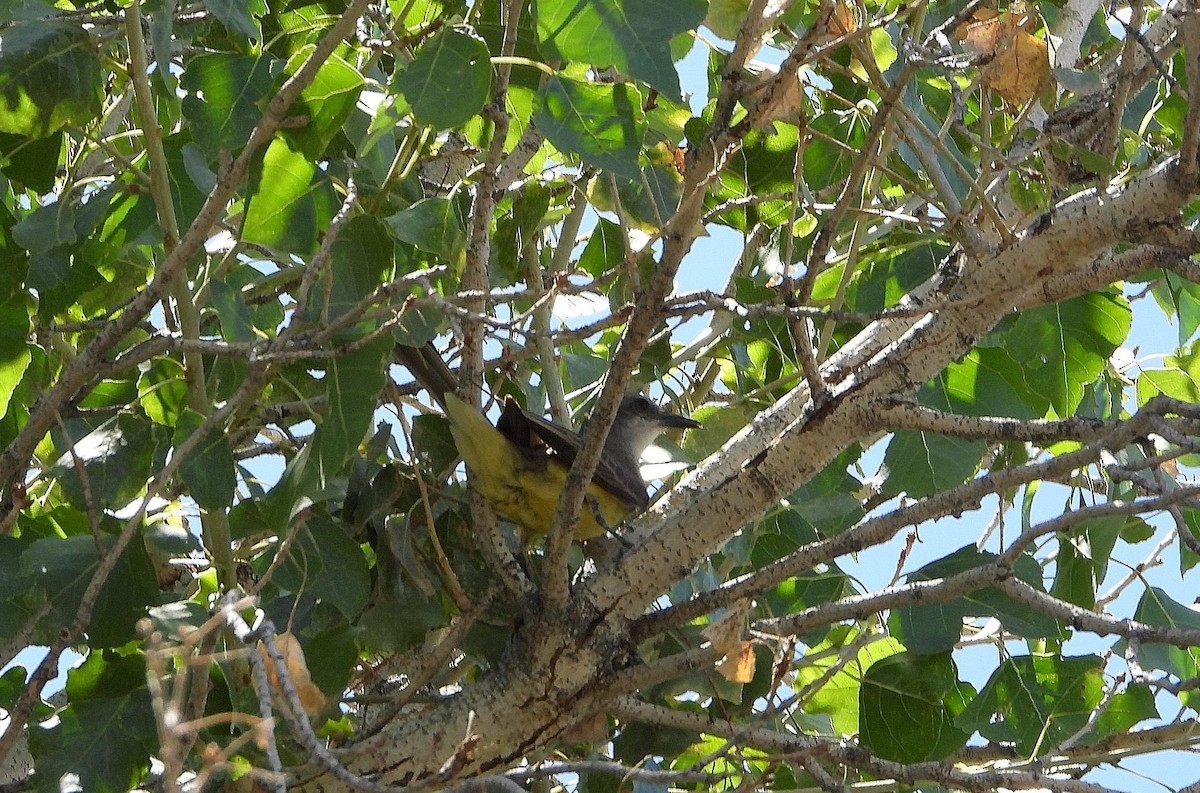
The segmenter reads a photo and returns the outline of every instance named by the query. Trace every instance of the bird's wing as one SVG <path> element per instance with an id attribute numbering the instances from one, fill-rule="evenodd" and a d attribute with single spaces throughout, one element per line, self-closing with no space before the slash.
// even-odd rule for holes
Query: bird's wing
<path id="1" fill-rule="evenodd" d="M 579 433 L 521 408 L 510 396 L 505 403 L 505 407 L 497 428 L 517 446 L 535 451 L 544 446 L 546 451 L 566 467 L 573 465 L 582 441 Z M 614 466 L 603 453 L 593 476 L 593 482 L 632 507 L 642 511 L 650 503 L 645 483 L 636 467 L 631 470 L 621 470 L 628 466 Z"/>

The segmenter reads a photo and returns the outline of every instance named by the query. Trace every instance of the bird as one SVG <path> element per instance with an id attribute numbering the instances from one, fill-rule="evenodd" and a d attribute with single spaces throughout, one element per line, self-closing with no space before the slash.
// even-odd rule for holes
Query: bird
<path id="1" fill-rule="evenodd" d="M 470 485 L 499 513 L 517 525 L 524 543 L 548 533 L 569 469 L 582 445 L 581 434 L 520 407 L 511 397 L 506 397 L 500 419 L 494 426 L 483 413 L 453 394 L 453 376 L 434 349 L 398 349 L 398 356 L 443 406 L 458 450 L 467 466 Z M 587 491 L 574 536 L 577 541 L 599 536 L 649 506 L 650 498 L 640 472 L 640 457 L 659 435 L 670 430 L 694 429 L 702 426 L 693 419 L 666 410 L 645 395 L 631 392 L 622 398 Z"/>

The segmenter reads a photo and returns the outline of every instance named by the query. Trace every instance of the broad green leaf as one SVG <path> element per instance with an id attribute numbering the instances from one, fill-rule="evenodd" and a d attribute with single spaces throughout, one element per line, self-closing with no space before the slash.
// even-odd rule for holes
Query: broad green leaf
<path id="1" fill-rule="evenodd" d="M 453 27 L 441 30 L 420 49 L 415 57 L 395 78 L 395 87 L 404 95 L 418 121 L 440 130 L 458 127 L 480 111 L 491 95 L 492 71 L 488 47 L 485 41 L 466 28 Z"/>
<path id="2" fill-rule="evenodd" d="M 618 224 L 601 217 L 592 231 L 578 261 L 579 268 L 597 278 L 625 259 L 625 246 L 622 240 L 622 232 Z"/>
<path id="3" fill-rule="evenodd" d="M 435 306 L 427 304 L 409 304 L 404 310 L 393 333 L 394 339 L 399 343 L 411 346 L 418 346 L 432 341 L 446 329 L 448 319 L 444 311 Z"/>
<path id="4" fill-rule="evenodd" d="M 138 381 L 138 394 L 139 400 L 148 417 L 154 422 L 167 426 L 174 426 L 187 402 L 187 386 L 183 365 L 174 359 L 163 357 L 152 360 L 140 375 Z"/>
<path id="5" fill-rule="evenodd" d="M 236 476 L 233 457 L 228 438 L 223 429 L 217 428 L 201 438 L 198 444 L 183 459 L 179 470 L 191 496 L 200 506 L 208 510 L 223 510 L 231 505 L 236 484 Z M 184 410 L 179 416 L 174 432 L 173 445 L 177 447 L 189 438 L 203 424 L 205 417 L 189 408 Z"/>
<path id="6" fill-rule="evenodd" d="M 955 647 L 962 630 L 961 620 L 967 617 L 1000 619 L 1006 629 L 1017 635 L 1029 638 L 1059 637 L 1063 628 L 1054 620 L 1031 610 L 992 587 L 983 587 L 946 603 L 923 604 L 897 609 L 890 615 L 888 623 L 893 635 L 910 651 L 925 654 L 942 652 Z M 934 561 L 907 576 L 908 581 L 929 581 L 948 577 L 995 561 L 995 554 L 979 551 L 973 546 L 965 546 L 942 558 Z M 1029 556 L 1018 557 L 1014 570 L 1017 578 L 1039 590 L 1043 590 L 1040 566 Z"/>
<path id="7" fill-rule="evenodd" d="M 565 61 L 579 62 L 601 68 L 612 66 L 621 72 L 644 82 L 671 99 L 678 100 L 681 96 L 679 78 L 671 59 L 670 42 L 674 36 L 697 27 L 705 18 L 707 3 L 702 0 L 594 0 L 584 3 L 577 0 L 537 0 L 534 7 L 539 40 L 546 52 Z"/>
<path id="8" fill-rule="evenodd" d="M 1168 271 L 1162 280 L 1153 284 L 1151 290 L 1157 301 L 1167 315 L 1176 317 L 1179 323 L 1178 346 L 1183 347 L 1195 334 L 1200 325 L 1200 286 L 1182 278 Z"/>
<path id="9" fill-rule="evenodd" d="M 823 536 L 832 536 L 841 532 L 858 522 L 864 515 L 861 495 L 863 483 L 848 472 L 861 454 L 861 447 L 857 444 L 852 444 L 819 473 L 787 498 L 793 512 L 809 532 Z"/>
<path id="10" fill-rule="evenodd" d="M 81 25 L 63 22 L 38 20 L 13 24 L 4 30 L 0 58 L 0 131 L 35 138 L 43 138 L 69 124 L 84 126 L 100 113 L 104 80 L 96 41 Z"/>
<path id="11" fill-rule="evenodd" d="M 212 279 L 209 284 L 211 298 L 220 320 L 222 336 L 226 341 L 237 343 L 242 342 L 252 342 L 257 339 L 249 308 L 239 292 L 222 279 Z"/>
<path id="12" fill-rule="evenodd" d="M 76 229 L 76 205 L 68 200 L 61 200 L 35 209 L 23 217 L 12 229 L 13 241 L 33 253 L 44 253 L 60 246 L 74 245 L 80 237 Z"/>
<path id="13" fill-rule="evenodd" d="M 720 37 L 728 41 L 734 40 L 748 11 L 750 4 L 750 0 L 711 0 L 703 24 Z"/>
<path id="14" fill-rule="evenodd" d="M 1135 609 L 1134 619 L 1151 625 L 1179 629 L 1200 630 L 1200 614 L 1174 600 L 1162 588 L 1152 587 L 1146 590 Z M 1167 644 L 1140 643 L 1137 654 L 1138 661 L 1144 668 L 1161 670 L 1181 680 L 1189 680 L 1200 674 L 1200 647 L 1182 648 Z M 1179 695 L 1186 704 L 1193 704 L 1198 700 L 1194 691 L 1184 691 Z"/>
<path id="15" fill-rule="evenodd" d="M 51 606 L 49 620 L 40 624 L 45 631 L 52 632 L 74 620 L 84 594 L 99 564 L 98 545 L 108 552 L 116 540 L 111 536 L 95 537 L 89 532 L 67 537 L 48 537 L 35 542 L 20 555 L 19 577 L 40 588 Z M 91 620 L 87 627 L 88 643 L 95 648 L 109 648 L 123 645 L 137 637 L 136 624 L 159 596 L 157 581 L 149 559 L 141 543 L 133 542 L 125 549 L 103 586 L 91 609 Z M 53 632 L 35 637 L 44 644 L 53 639 Z"/>
<path id="16" fill-rule="evenodd" d="M 333 605 L 348 618 L 356 618 L 366 605 L 370 592 L 370 575 L 363 551 L 340 524 L 322 512 L 314 511 L 307 520 L 300 521 L 293 530 L 296 534 L 288 549 L 286 557 L 276 570 L 272 581 L 291 592 L 309 594 Z"/>
<path id="17" fill-rule="evenodd" d="M 911 498 L 921 498 L 963 483 L 973 475 L 986 448 L 985 442 L 943 436 L 925 432 L 897 431 L 889 443 L 885 455 L 888 476 L 883 486 L 884 492 L 890 495 L 905 493 Z"/>
<path id="18" fill-rule="evenodd" d="M 453 201 L 443 198 L 429 198 L 420 200 L 388 218 L 387 223 L 397 238 L 431 254 L 454 267 L 460 264 L 466 248 L 466 235 L 465 228 Z"/>
<path id="19" fill-rule="evenodd" d="M 1157 718 L 1159 714 L 1154 695 L 1148 686 L 1136 683 L 1114 695 L 1096 721 L 1095 728 L 1089 732 L 1083 743 L 1094 743 L 1109 736 L 1129 732 L 1137 723 L 1150 719 Z"/>
<path id="20" fill-rule="evenodd" d="M 341 131 L 343 123 L 352 111 L 364 84 L 363 78 L 355 68 L 336 55 L 332 55 L 322 64 L 313 80 L 303 91 L 290 110 L 291 117 L 303 117 L 306 121 L 301 127 L 285 128 L 282 134 L 296 150 L 315 160 L 321 159 L 330 143 Z M 311 52 L 311 48 L 305 48 L 293 55 L 288 67 L 289 72 L 299 67 Z"/>
<path id="21" fill-rule="evenodd" d="M 233 34 L 247 38 L 261 40 L 262 33 L 255 17 L 262 16 L 267 12 L 266 4 L 261 0 L 204 0 L 204 4 L 223 25 Z"/>
<path id="22" fill-rule="evenodd" d="M 1071 536 L 1061 535 L 1058 538 L 1058 552 L 1055 558 L 1055 575 L 1051 593 L 1057 598 L 1090 610 L 1094 607 L 1097 587 L 1099 583 L 1095 576 L 1096 568 L 1077 548 L 1076 542 L 1083 542 Z"/>
<path id="23" fill-rule="evenodd" d="M 1188 572 L 1200 561 L 1200 556 L 1185 543 L 1179 543 L 1179 569 L 1181 574 Z M 1184 521 L 1184 530 L 1189 531 L 1195 538 L 1200 539 L 1200 511 L 1190 507 L 1186 507 L 1181 510 Z"/>
<path id="24" fill-rule="evenodd" d="M 394 244 L 380 221 L 371 216 L 358 216 L 347 222 L 330 250 L 330 266 L 310 293 L 310 300 L 303 317 L 310 322 L 335 321 L 352 310 L 376 291 L 391 273 Z M 336 338 L 347 338 L 354 335 L 353 329 L 347 329 Z M 359 323 L 364 330 L 373 327 L 373 323 Z"/>
<path id="25" fill-rule="evenodd" d="M 1103 698 L 1104 683 L 1101 658 L 1093 656 L 1070 657 L 1042 656 L 1022 656 L 1008 659 L 996 670 L 982 690 L 957 719 L 957 726 L 969 732 L 977 731 L 990 740 L 1012 742 L 1021 756 L 1031 757 L 1077 733 L 1087 722 L 1093 710 Z"/>
<path id="26" fill-rule="evenodd" d="M 417 415 L 413 420 L 413 448 L 428 472 L 434 476 L 439 477 L 458 459 L 459 453 L 449 429 L 449 423 L 443 416 L 429 414 Z"/>
<path id="27" fill-rule="evenodd" d="M 355 632 L 348 622 L 342 622 L 303 642 L 303 649 L 312 680 L 327 696 L 340 697 L 344 692 L 358 658 Z M 361 567 L 355 567 L 353 574 L 363 576 L 363 582 L 369 574 L 364 560 Z"/>
<path id="28" fill-rule="evenodd" d="M 1022 369 L 1004 349 L 999 347 L 978 347 L 959 360 L 949 365 L 939 377 L 921 390 L 919 397 L 922 404 L 939 409 L 972 416 L 998 416 L 1027 419 L 1044 416 L 1049 405 L 1045 397 L 1027 383 Z"/>
<path id="29" fill-rule="evenodd" d="M 62 486 L 73 504 L 82 508 L 89 505 L 93 508 L 122 507 L 143 490 L 151 474 L 155 455 L 163 436 L 150 421 L 124 412 L 82 438 L 75 439 L 73 450 L 62 455 L 48 473 Z"/>
<path id="30" fill-rule="evenodd" d="M 958 680 L 956 667 L 950 654 L 922 655 L 903 652 L 876 661 L 865 672 L 860 691 L 860 741 L 881 758 L 903 763 L 911 763 L 943 759 L 964 745 L 971 734 L 956 727 L 955 721 L 973 692 Z"/>
<path id="31" fill-rule="evenodd" d="M 91 653 L 80 667 L 68 671 L 66 689 L 68 706 L 57 713 L 58 717 L 51 728 L 35 727 L 29 731 L 30 749 L 37 767 L 37 788 L 46 791 L 60 791 L 60 779 L 69 774 L 76 776 L 74 783 L 84 790 L 100 793 L 117 793 L 135 788 L 150 769 L 150 757 L 159 746 L 156 719 L 146 681 L 145 663 L 141 656 Z"/>
<path id="32" fill-rule="evenodd" d="M 880 71 L 887 71 L 895 61 L 897 56 L 897 50 L 888 31 L 882 27 L 872 27 L 870 38 L 872 52 L 876 60 L 876 65 Z"/>
<path id="33" fill-rule="evenodd" d="M 270 58 L 224 53 L 203 54 L 188 60 L 181 77 L 181 87 L 189 93 L 182 100 L 183 115 L 191 125 L 191 138 L 212 159 L 223 150 L 235 156 L 244 146 L 249 135 L 262 116 L 261 104 L 271 91 L 274 61 Z"/>
<path id="34" fill-rule="evenodd" d="M 1110 356 L 1127 339 L 1132 321 L 1129 305 L 1121 295 L 1109 292 L 1090 294 L 1022 312 L 1004 338 L 1005 348 L 1024 370 L 1029 383 L 1036 383 L 1039 391 L 1049 399 L 1053 416 L 1070 417 L 1082 398 L 1085 387 L 1105 370 Z"/>
<path id="35" fill-rule="evenodd" d="M 1143 405 L 1150 399 L 1160 394 L 1187 402 L 1200 402 L 1200 354 L 1191 353 L 1183 356 L 1170 355 L 1163 357 L 1162 362 L 1164 369 L 1143 369 L 1139 375 L 1137 383 L 1138 404 Z"/>
<path id="36" fill-rule="evenodd" d="M 30 347 L 26 342 L 30 325 L 28 298 L 21 294 L 15 294 L 0 302 L 0 418 L 7 414 L 10 402 L 32 359 Z"/>
<path id="37" fill-rule="evenodd" d="M 639 155 L 646 127 L 641 96 L 632 84 L 591 84 L 556 75 L 549 80 L 542 94 L 540 106 L 534 117 L 535 123 L 559 151 L 578 156 L 589 164 L 630 180 L 640 180 Z"/>
<path id="38" fill-rule="evenodd" d="M 804 710 L 810 714 L 823 713 L 830 717 L 836 735 L 852 735 L 860 730 L 860 716 L 859 697 L 864 673 L 873 663 L 903 651 L 903 647 L 893 639 L 881 638 L 868 641 L 844 666 L 840 663 L 838 650 L 861 637 L 856 630 L 843 627 L 834 629 L 827 640 L 811 648 L 810 654 L 816 661 L 803 661 L 797 670 L 795 688 L 800 689 L 827 675 L 835 664 L 840 666 L 813 694 Z"/>
<path id="39" fill-rule="evenodd" d="M 336 209 L 336 201 L 327 177 L 318 171 L 317 164 L 302 153 L 292 149 L 284 139 L 276 138 L 267 149 L 260 165 L 252 169 L 243 239 L 295 253 L 307 254 L 316 248 L 318 231 L 326 228 Z"/>
<path id="40" fill-rule="evenodd" d="M 337 475 L 366 436 L 386 377 L 386 363 L 390 355 L 392 344 L 390 337 L 384 336 L 369 343 L 356 350 L 330 359 L 326 371 L 328 405 L 321 422 L 313 437 L 311 448 L 315 451 L 320 481 L 327 482 Z"/>
<path id="41" fill-rule="evenodd" d="M 0 171 L 15 182 L 21 184 L 39 194 L 49 193 L 53 189 L 62 145 L 63 135 L 61 131 L 43 138 L 33 139 L 25 136 L 0 133 Z"/>

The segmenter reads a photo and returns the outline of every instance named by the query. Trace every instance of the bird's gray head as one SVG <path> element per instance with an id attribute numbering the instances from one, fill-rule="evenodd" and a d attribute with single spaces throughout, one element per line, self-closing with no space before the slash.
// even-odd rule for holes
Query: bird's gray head
<path id="1" fill-rule="evenodd" d="M 606 449 L 627 459 L 632 456 L 632 464 L 636 465 L 642 454 L 661 433 L 674 429 L 697 428 L 701 426 L 697 421 L 664 409 L 648 397 L 636 393 L 626 395 L 621 402 L 605 445 Z"/>

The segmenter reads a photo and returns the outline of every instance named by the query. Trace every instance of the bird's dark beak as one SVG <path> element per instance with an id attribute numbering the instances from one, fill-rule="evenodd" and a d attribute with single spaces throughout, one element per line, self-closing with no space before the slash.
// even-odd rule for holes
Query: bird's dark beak
<path id="1" fill-rule="evenodd" d="M 668 430 L 673 429 L 688 429 L 701 427 L 700 423 L 686 416 L 675 414 L 663 410 L 658 419 L 658 421 L 663 428 Z"/>

